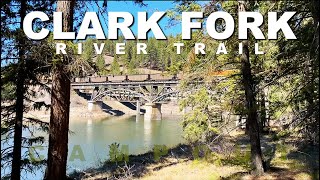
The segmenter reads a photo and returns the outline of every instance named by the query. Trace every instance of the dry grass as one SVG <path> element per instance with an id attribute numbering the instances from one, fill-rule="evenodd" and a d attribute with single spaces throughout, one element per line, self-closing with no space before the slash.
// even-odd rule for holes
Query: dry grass
<path id="1" fill-rule="evenodd" d="M 149 180 L 176 180 L 174 179 L 183 180 L 193 179 L 210 180 L 220 180 L 218 179 L 227 180 L 319 180 L 319 149 L 316 147 L 307 145 L 303 146 L 295 141 L 291 141 L 289 137 L 276 142 L 271 142 L 276 144 L 274 153 L 271 162 L 270 167 L 266 173 L 262 176 L 258 177 L 251 175 L 247 168 L 224 163 L 224 166 L 217 166 L 204 160 L 196 160 L 179 163 L 173 166 L 166 167 L 156 171 L 151 169 L 148 174 L 140 179 Z M 232 137 L 244 137 L 243 133 L 237 133 Z M 237 155 L 235 158 L 239 158 Z"/>
<path id="2" fill-rule="evenodd" d="M 314 178 L 309 174 L 302 172 L 294 172 L 286 170 L 284 170 L 280 172 L 268 172 L 263 175 L 264 176 L 257 177 L 252 175 L 246 174 L 237 174 L 232 176 L 227 179 L 232 180 L 314 180 Z"/>
<path id="3" fill-rule="evenodd" d="M 175 156 L 168 155 L 163 157 L 157 162 L 152 161 L 152 152 L 137 156 L 131 156 L 130 167 L 134 166 L 129 173 L 123 173 L 117 168 L 112 170 L 108 164 L 102 169 L 98 169 L 81 177 L 80 179 L 108 179 L 117 180 L 123 177 L 123 174 L 130 174 L 133 176 L 123 179 L 161 180 L 248 180 L 315 180 L 319 179 L 319 150 L 317 146 L 310 146 L 290 137 L 282 138 L 273 142 L 270 137 L 265 136 L 262 140 L 265 149 L 264 154 L 265 158 L 271 157 L 270 166 L 268 170 L 263 176 L 257 177 L 250 174 L 250 169 L 247 162 L 250 162 L 250 152 L 248 157 L 247 151 L 248 147 L 237 150 L 237 145 L 231 155 L 227 155 L 212 153 L 207 157 L 195 160 L 193 160 L 191 153 L 191 148 L 183 145 L 184 152 L 178 150 L 182 149 L 178 147 L 173 150 Z M 242 145 L 248 145 L 247 137 L 241 133 L 237 133 L 233 136 L 233 140 Z M 274 150 L 269 152 L 270 148 Z"/>
<path id="4" fill-rule="evenodd" d="M 203 160 L 195 160 L 191 161 L 183 162 L 172 166 L 166 167 L 163 168 L 158 171 L 153 171 L 140 179 L 145 180 L 202 180 L 206 179 L 211 180 L 221 179 L 221 177 L 225 177 L 229 176 L 234 173 L 243 171 L 244 170 L 240 167 L 220 166 L 222 167 L 216 166 Z"/>

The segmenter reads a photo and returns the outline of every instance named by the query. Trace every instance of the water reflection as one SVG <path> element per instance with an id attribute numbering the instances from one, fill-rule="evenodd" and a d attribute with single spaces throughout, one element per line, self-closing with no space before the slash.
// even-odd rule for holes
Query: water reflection
<path id="1" fill-rule="evenodd" d="M 82 169 L 90 167 L 97 166 L 99 162 L 108 159 L 109 145 L 115 142 L 120 143 L 120 145 L 129 145 L 129 154 L 138 154 L 146 152 L 152 149 L 155 144 L 171 146 L 171 147 L 183 142 L 182 135 L 182 127 L 181 129 L 179 118 L 169 119 L 164 119 L 160 121 L 144 121 L 143 116 L 133 116 L 129 117 L 115 117 L 99 120 L 94 120 L 90 119 L 86 120 L 76 119 L 70 121 L 70 129 L 73 133 L 69 137 L 69 157 L 74 145 L 80 145 L 84 154 L 86 161 L 75 160 L 68 163 L 69 171 L 76 169 Z"/>
<path id="2" fill-rule="evenodd" d="M 152 149 L 154 145 L 164 145 L 171 147 L 183 142 L 182 135 L 182 129 L 180 125 L 180 122 L 177 117 L 168 119 L 164 119 L 161 121 L 144 121 L 143 116 L 134 116 L 130 117 L 115 117 L 99 120 L 82 118 L 72 119 L 70 121 L 70 131 L 69 138 L 68 171 L 69 173 L 75 170 L 79 170 L 91 167 L 95 167 L 108 158 L 109 145 L 115 142 L 129 146 L 129 154 L 137 154 L 144 153 Z M 78 159 L 70 160 L 70 156 L 74 149 L 74 147 L 78 147 L 80 146 L 84 156 L 85 162 Z M 42 179 L 44 174 L 44 168 L 32 174 L 28 174 L 28 179 Z M 39 154 L 45 157 L 47 156 L 47 144 L 44 144 L 45 148 L 39 151 Z M 42 132 L 37 132 L 35 136 L 42 135 L 48 140 L 48 135 Z M 26 131 L 24 131 L 24 136 L 31 135 Z M 23 154 L 26 153 L 27 149 L 23 149 Z"/>
<path id="3" fill-rule="evenodd" d="M 88 119 L 87 121 L 87 125 L 88 127 L 92 125 L 92 119 Z"/>
<path id="4" fill-rule="evenodd" d="M 87 122 L 87 126 L 86 131 L 87 129 L 86 134 L 87 134 L 86 138 L 87 136 L 87 141 L 91 141 L 92 140 L 93 132 L 92 133 L 93 129 L 93 125 L 92 127 L 93 120 L 92 119 L 88 119 Z"/>
<path id="5" fill-rule="evenodd" d="M 151 146 L 152 131 L 151 126 L 152 128 L 152 124 L 151 121 L 144 121 L 143 128 L 144 128 L 144 132 L 143 136 L 144 140 L 144 146 L 150 148 Z"/>

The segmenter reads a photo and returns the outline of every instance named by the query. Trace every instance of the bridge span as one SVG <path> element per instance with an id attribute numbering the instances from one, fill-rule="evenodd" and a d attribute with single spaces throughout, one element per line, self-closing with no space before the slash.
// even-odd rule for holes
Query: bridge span
<path id="1" fill-rule="evenodd" d="M 101 76 L 78 78 L 74 78 L 71 84 L 72 88 L 76 91 L 90 95 L 90 99 L 88 102 L 88 107 L 89 111 L 94 111 L 101 107 L 103 98 L 109 98 L 121 102 L 129 102 L 134 103 L 136 107 L 137 114 L 140 114 L 140 106 L 144 104 L 145 110 L 144 120 L 161 120 L 162 116 L 161 109 L 161 104 L 166 103 L 171 100 L 179 98 L 179 92 L 177 87 L 181 79 L 181 75 L 146 74 L 142 74 L 144 75 L 139 75 Z"/>

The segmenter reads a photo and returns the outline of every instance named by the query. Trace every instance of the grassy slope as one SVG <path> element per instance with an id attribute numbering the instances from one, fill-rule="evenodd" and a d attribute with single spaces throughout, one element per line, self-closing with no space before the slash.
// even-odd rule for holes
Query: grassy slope
<path id="1" fill-rule="evenodd" d="M 310 180 L 319 179 L 319 146 L 304 145 L 301 140 L 291 137 L 275 137 L 275 135 L 266 135 L 262 140 L 262 144 L 264 155 L 267 160 L 269 169 L 264 176 L 258 178 L 250 174 L 250 155 L 248 143 L 248 139 L 242 132 L 238 134 L 228 137 L 226 142 L 222 143 L 223 150 L 218 153 L 212 153 L 204 158 L 194 159 L 192 155 L 192 150 L 190 146 L 182 145 L 169 150 L 167 155 L 162 157 L 159 161 L 154 161 L 153 152 L 146 153 L 141 155 L 133 156 L 129 156 L 129 161 L 127 165 L 108 162 L 102 163 L 100 167 L 89 169 L 83 172 L 75 172 L 72 177 L 77 177 L 77 179 L 132 179 L 155 180 L 168 180 L 209 179 L 213 180 L 224 179 L 235 179 L 254 180 L 258 179 L 265 180 L 279 179 L 288 180 Z M 228 151 L 228 147 L 233 147 Z"/>
<path id="2" fill-rule="evenodd" d="M 167 180 L 176 179 L 210 179 L 214 180 L 223 179 L 263 180 L 315 180 L 319 179 L 319 146 L 312 146 L 301 143 L 299 143 L 298 139 L 291 137 L 282 138 L 275 140 L 268 136 L 262 140 L 262 145 L 264 147 L 264 155 L 266 159 L 270 159 L 269 169 L 264 176 L 256 177 L 250 174 L 250 171 L 246 163 L 249 158 L 248 154 L 233 152 L 232 157 L 227 160 L 222 157 L 222 163 L 219 167 L 206 161 L 191 160 L 187 162 L 180 163 L 169 167 L 164 168 L 158 171 L 153 171 L 142 178 L 146 180 L 167 179 Z M 240 144 L 246 144 L 244 135 L 235 137 Z"/>

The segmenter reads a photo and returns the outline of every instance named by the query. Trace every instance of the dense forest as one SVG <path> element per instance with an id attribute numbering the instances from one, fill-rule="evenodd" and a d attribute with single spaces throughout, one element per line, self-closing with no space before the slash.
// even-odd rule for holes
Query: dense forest
<path id="1" fill-rule="evenodd" d="M 118 40 L 106 40 L 104 41 L 92 39 L 87 39 L 86 41 L 82 42 L 84 51 L 81 56 L 86 62 L 87 60 L 99 75 L 105 75 L 110 74 L 119 75 L 120 73 L 120 63 L 125 69 L 125 71 L 121 73 L 130 74 L 137 74 L 136 68 L 145 68 L 157 70 L 164 72 L 165 71 L 172 74 L 180 72 L 183 64 L 186 60 L 189 53 L 191 49 L 190 48 L 183 50 L 180 55 L 176 53 L 176 48 L 173 43 L 177 43 L 181 38 L 178 36 L 169 36 L 167 40 L 157 40 L 153 37 L 151 37 L 147 40 L 124 40 L 124 36 L 120 36 Z M 137 43 L 145 43 L 147 47 L 146 50 L 147 54 L 142 53 L 140 54 L 137 53 Z M 125 43 L 124 50 L 126 54 L 116 54 L 115 52 L 117 43 Z M 104 59 L 105 54 L 116 59 L 110 64 L 110 68 L 107 68 Z M 99 48 L 103 43 L 103 50 L 102 54 L 96 54 L 95 51 L 94 44 L 95 42 Z"/>
<path id="2" fill-rule="evenodd" d="M 240 116 L 239 126 L 245 125 L 244 130 L 250 141 L 250 165 L 248 171 L 259 176 L 272 169 L 266 162 L 265 154 L 261 148 L 262 138 L 267 135 L 272 135 L 276 139 L 280 137 L 294 137 L 298 144 L 306 144 L 319 147 L 319 2 L 315 0 L 304 1 L 212 1 L 207 3 L 194 1 L 176 1 L 171 9 L 166 14 L 169 19 L 169 28 L 174 28 L 181 20 L 181 12 L 203 11 L 206 19 L 211 13 L 218 11 L 228 11 L 237 22 L 237 13 L 247 11 L 258 11 L 267 19 L 267 13 L 272 11 L 280 14 L 287 11 L 296 11 L 295 16 L 288 22 L 298 40 L 287 40 L 280 30 L 278 40 L 257 40 L 250 34 L 248 40 L 239 40 L 237 32 L 225 41 L 214 40 L 203 30 L 193 31 L 191 40 L 182 40 L 181 34 L 167 36 L 167 40 L 157 40 L 153 37 L 143 40 L 125 40 L 123 36 L 116 40 L 100 40 L 90 37 L 83 41 L 62 41 L 68 45 L 68 55 L 56 55 L 52 35 L 41 41 L 28 39 L 23 32 L 23 19 L 30 11 L 42 11 L 51 14 L 55 11 L 63 12 L 63 31 L 77 30 L 79 22 L 88 6 L 94 6 L 102 14 L 107 12 L 107 1 L 96 3 L 92 1 L 24 1 L 6 0 L 1 3 L 1 143 L 9 145 L 1 149 L 1 169 L 9 169 L 10 173 L 1 175 L 1 179 L 22 179 L 21 172 L 33 172 L 42 167 L 46 167 L 45 179 L 66 179 L 69 124 L 70 80 L 75 77 L 93 75 L 105 75 L 138 74 L 137 68 L 157 70 L 170 74 L 184 74 L 179 86 L 182 92 L 193 91 L 179 101 L 180 110 L 188 107 L 192 109 L 182 117 L 183 135 L 190 146 L 204 145 L 212 150 L 217 140 L 222 139 L 228 132 L 223 131 L 223 127 L 214 125 L 221 112 L 229 112 L 225 126 L 233 121 L 232 115 Z M 42 161 L 33 161 L 28 158 L 28 148 L 40 145 L 48 141 L 48 157 Z M 36 119 L 23 117 L 30 109 L 39 109 L 44 107 L 51 110 L 49 124 Z M 33 98 L 39 93 L 39 88 L 51 93 L 51 106 L 41 102 L 34 102 Z M 194 43 L 206 43 L 206 54 L 194 54 Z M 136 43 L 146 43 L 148 54 L 137 54 Z M 116 43 L 125 43 L 125 55 L 115 54 Z M 46 22 L 36 21 L 34 29 L 44 26 L 49 27 L 53 24 L 51 20 Z M 103 54 L 96 54 L 93 43 L 104 44 Z M 216 54 L 220 42 L 225 44 L 228 54 Z M 34 131 L 42 131 L 49 134 L 49 139 L 32 135 Z M 225 21 L 217 21 L 215 28 L 221 32 L 225 29 Z M 266 53 L 262 55 L 254 53 L 254 43 L 259 43 L 259 49 Z M 184 43 L 181 54 L 177 54 L 177 49 L 173 43 Z M 76 54 L 78 42 L 83 43 L 83 54 Z M 147 6 L 148 1 L 135 1 L 135 6 Z M 268 23 L 260 25 L 263 32 L 268 32 Z M 107 65 L 105 61 L 106 56 L 112 57 L 113 61 Z M 217 72 L 230 72 L 217 79 Z M 239 42 L 243 45 L 243 53 L 239 55 Z M 28 138 L 22 135 L 23 130 L 30 132 Z"/>

